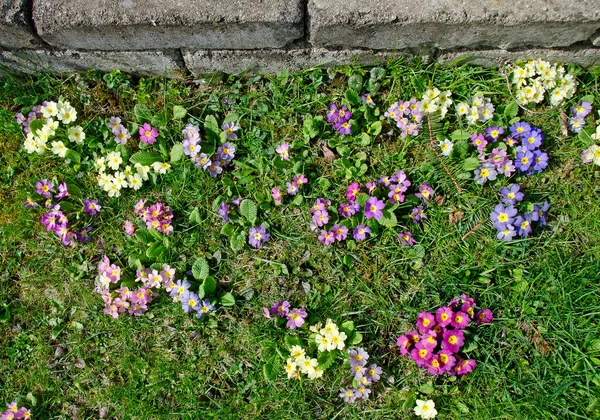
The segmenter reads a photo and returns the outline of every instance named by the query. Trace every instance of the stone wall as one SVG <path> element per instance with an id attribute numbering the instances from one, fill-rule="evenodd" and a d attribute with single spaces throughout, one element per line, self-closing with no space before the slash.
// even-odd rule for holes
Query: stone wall
<path id="1" fill-rule="evenodd" d="M 117 69 L 132 73 L 181 77 L 218 71 L 233 74 L 246 71 L 275 73 L 283 69 L 296 70 L 315 66 L 352 63 L 373 64 L 384 62 L 391 56 L 418 55 L 447 62 L 459 59 L 486 66 L 497 64 L 500 59 L 545 58 L 551 61 L 574 62 L 587 66 L 600 64 L 600 0 L 396 0 L 387 2 L 379 0 L 24 0 L 0 0 L 0 65 L 29 72 L 48 70 L 55 72 L 81 71 L 91 68 L 107 71 Z"/>

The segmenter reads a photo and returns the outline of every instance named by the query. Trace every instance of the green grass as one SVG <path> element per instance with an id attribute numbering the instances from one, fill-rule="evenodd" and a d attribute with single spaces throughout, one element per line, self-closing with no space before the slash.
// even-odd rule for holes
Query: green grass
<path id="1" fill-rule="evenodd" d="M 402 228 L 382 230 L 378 236 L 351 249 L 345 245 L 323 248 L 309 229 L 309 205 L 324 194 L 339 203 L 349 182 L 334 163 L 323 158 L 322 146 L 333 135 L 322 132 L 307 146 L 303 173 L 310 179 L 302 203 L 260 210 L 258 219 L 269 222 L 272 239 L 262 250 L 231 251 L 228 238 L 219 234 L 221 222 L 211 206 L 218 196 L 229 194 L 220 177 L 215 181 L 184 158 L 156 184 L 111 200 L 95 186 L 92 174 L 85 172 L 79 182 L 105 207 L 90 243 L 66 249 L 39 225 L 39 213 L 21 206 L 37 179 L 77 175 L 73 168 L 50 156 L 27 155 L 22 149 L 23 135 L 13 116 L 23 107 L 62 96 L 73 104 L 89 138 L 99 134 L 99 128 L 112 114 L 133 122 L 136 103 L 157 111 L 180 105 L 188 109 L 190 121 L 202 123 L 207 115 L 215 114 L 220 122 L 230 111 L 241 115 L 243 137 L 236 143 L 239 161 L 271 162 L 276 144 L 300 139 L 306 114 L 324 116 L 331 101 L 345 97 L 349 75 L 369 72 L 357 66 L 330 70 L 309 70 L 298 74 L 199 83 L 92 73 L 67 77 L 0 74 L 0 302 L 9 306 L 11 318 L 0 324 L 0 403 L 15 400 L 33 409 L 34 418 L 115 418 L 262 418 L 291 419 L 412 418 L 413 397 L 433 399 L 442 419 L 600 419 L 599 331 L 600 210 L 597 166 L 581 164 L 578 156 L 583 147 L 574 135 L 562 136 L 559 110 L 540 106 L 541 114 L 519 116 L 543 128 L 551 166 L 541 174 L 517 179 L 533 202 L 551 201 L 549 226 L 530 238 L 507 243 L 497 241 L 487 217 L 497 201 L 498 185 L 479 187 L 471 180 L 458 180 L 464 191 L 460 195 L 430 149 L 426 129 L 416 138 L 404 140 L 381 133 L 370 146 L 350 145 L 349 157 L 362 159 L 369 167 L 361 182 L 403 169 L 416 184 L 427 181 L 444 200 L 428 209 L 428 221 L 414 229 L 405 218 L 399 222 L 411 229 L 426 252 L 421 259 L 400 246 L 395 234 Z M 221 309 L 205 323 L 186 315 L 163 294 L 141 318 L 123 316 L 115 320 L 102 313 L 103 303 L 94 290 L 95 265 L 105 252 L 125 265 L 131 248 L 120 228 L 139 198 L 168 202 L 175 212 L 174 248 L 169 261 L 179 268 L 190 269 L 195 258 L 221 252 L 221 260 L 211 268 L 221 290 L 231 290 L 239 300 L 234 307 Z M 350 406 L 336 396 L 346 374 L 342 368 L 326 373 L 323 381 L 287 381 L 283 370 L 276 381 L 266 381 L 262 368 L 288 333 L 262 318 L 262 307 L 284 298 L 321 319 L 352 320 L 364 337 L 362 345 L 386 373 L 368 401 Z M 434 378 L 397 353 L 395 338 L 410 329 L 420 311 L 434 310 L 462 292 L 474 297 L 479 305 L 494 310 L 493 324 L 478 328 L 470 355 L 479 363 L 474 372 L 455 381 L 447 376 Z M 428 86 L 452 90 L 455 101 L 483 91 L 496 106 L 511 103 L 504 78 L 495 70 L 463 66 L 445 67 L 405 61 L 388 62 L 380 93 L 373 96 L 382 111 L 399 98 L 419 97 Z M 254 197 L 290 180 L 292 171 L 270 168 L 246 186 L 235 182 L 230 196 Z M 580 85 L 575 99 L 592 94 L 596 108 L 599 102 L 598 69 L 579 73 Z M 196 206 L 202 219 L 196 226 L 187 219 Z M 184 122 L 169 122 L 174 141 Z M 452 224 L 449 217 L 461 210 L 465 217 Z M 323 176 L 332 182 L 325 190 L 316 181 Z"/>

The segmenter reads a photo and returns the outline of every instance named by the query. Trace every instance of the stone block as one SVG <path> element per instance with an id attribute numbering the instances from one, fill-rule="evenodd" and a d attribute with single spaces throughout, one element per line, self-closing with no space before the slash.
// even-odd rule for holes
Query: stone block
<path id="1" fill-rule="evenodd" d="M 84 72 L 91 68 L 106 72 L 118 69 L 124 72 L 141 75 L 162 76 L 177 78 L 184 76 L 185 69 L 178 52 L 146 51 L 113 52 L 95 51 L 54 51 L 43 49 L 30 49 L 32 50 L 8 51 L 0 51 L 0 65 L 5 65 L 11 69 L 28 73 L 46 72 L 60 73 Z"/>
<path id="2" fill-rule="evenodd" d="M 520 59 L 520 60 L 543 59 L 552 63 L 575 63 L 585 67 L 600 65 L 600 49 L 594 48 L 583 48 L 581 49 L 529 49 L 517 51 L 492 50 L 452 52 L 443 53 L 438 56 L 438 61 L 445 63 L 451 63 L 457 61 L 464 62 L 485 67 L 497 67 L 502 60 L 514 61 Z"/>
<path id="3" fill-rule="evenodd" d="M 38 44 L 36 36 L 30 24 L 28 4 L 27 0 L 0 0 L 0 47 L 9 48 L 29 48 Z"/>
<path id="4" fill-rule="evenodd" d="M 202 49 L 239 49 L 278 48 L 304 36 L 304 25 L 303 6 L 300 0 L 222 0 L 218 1 L 146 0 L 33 0 L 33 20 L 41 38 L 51 45 L 65 49 L 110 50 L 155 50 L 179 48 Z"/>
<path id="5" fill-rule="evenodd" d="M 230 74 L 251 73 L 259 73 L 275 74 L 285 69 L 289 71 L 297 71 L 318 66 L 330 66 L 350 64 L 354 63 L 360 65 L 372 65 L 385 64 L 388 59 L 405 55 L 413 55 L 407 52 L 381 52 L 362 50 L 347 50 L 335 51 L 323 49 L 308 49 L 285 50 L 235 51 L 227 50 L 215 51 L 211 50 L 195 51 L 184 51 L 183 54 L 185 63 L 190 72 L 197 75 L 214 72 L 221 72 Z"/>
<path id="6" fill-rule="evenodd" d="M 315 46 L 333 48 L 367 48 L 392 50 L 427 46 L 442 49 L 465 48 L 501 48 L 508 49 L 518 47 L 563 47 L 587 40 L 600 28 L 600 0 L 504 0 L 498 1 L 410 0 L 381 1 L 377 0 L 308 0 L 309 41 Z"/>

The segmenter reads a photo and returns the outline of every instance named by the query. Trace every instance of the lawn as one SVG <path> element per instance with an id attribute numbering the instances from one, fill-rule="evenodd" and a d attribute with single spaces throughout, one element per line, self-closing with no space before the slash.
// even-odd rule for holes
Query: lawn
<path id="1" fill-rule="evenodd" d="M 554 106 L 547 95 L 538 103 L 516 105 L 519 93 L 510 70 L 423 63 L 416 59 L 389 62 L 378 68 L 351 66 L 266 76 L 227 77 L 215 76 L 192 80 L 135 77 L 116 72 L 61 76 L 42 74 L 33 77 L 0 70 L 0 358 L 0 404 L 15 402 L 32 410 L 32 418 L 89 418 L 134 419 L 185 418 L 363 419 L 415 418 L 415 400 L 434 400 L 439 419 L 600 419 L 600 287 L 599 166 L 583 162 L 580 154 L 594 144 L 600 92 L 597 69 L 566 68 L 577 80 L 576 92 Z M 402 353 L 396 339 L 414 328 L 420 313 L 436 311 L 464 293 L 494 314 L 491 322 L 469 325 L 460 357 L 477 361 L 474 371 L 464 375 L 433 375 Z M 118 282 L 106 286 L 138 288 L 136 269 L 168 265 L 216 310 L 186 313 L 162 288 L 139 316 L 107 310 L 100 292 L 98 267 L 105 255 L 122 270 Z M 15 116 L 47 100 L 72 104 L 85 137 L 80 145 L 56 131 L 70 150 L 63 158 L 49 150 L 41 154 L 26 152 L 26 135 Z M 547 168 L 517 170 L 508 178 L 490 164 L 481 162 L 472 136 L 490 127 L 503 127 L 505 134 L 481 148 L 488 157 L 498 145 L 512 157 L 521 152 L 506 144 L 510 126 L 524 121 L 544 134 L 541 150 L 549 157 Z M 61 208 L 80 229 L 91 225 L 89 240 L 68 245 L 39 222 L 46 209 L 23 206 L 29 196 L 44 204 L 35 187 L 41 179 L 67 184 L 70 197 L 61 200 Z M 523 218 L 547 201 L 546 225 L 532 220 L 533 232 L 502 241 L 490 215 L 501 201 L 501 188 L 517 183 L 526 197 L 517 206 Z M 152 169 L 140 189 L 102 190 L 97 159 L 117 150 L 125 164 L 167 162 L 165 173 Z M 385 111 L 397 101 L 419 100 L 432 88 L 453 93 L 446 116 L 435 110 L 407 132 Z M 339 390 L 353 387 L 346 349 L 362 347 L 383 371 L 368 398 L 344 403 Z M 235 150 L 233 160 L 224 159 L 222 173 L 215 176 L 192 161 L 181 130 L 197 125 L 201 150 L 210 156 L 227 141 Z M 325 367 L 322 378 L 288 379 L 285 369 L 291 346 L 299 344 Z M 139 200 L 169 205 L 173 231 L 165 234 L 146 226 L 134 209 Z M 332 352 L 319 351 L 309 326 L 331 319 L 347 334 L 346 346 Z M 262 309 L 284 300 L 307 313 L 305 324 L 290 330 L 276 313 L 268 320 Z M 390 204 L 387 186 L 379 182 L 371 195 L 365 185 L 402 170 L 412 183 L 402 198 Z M 494 105 L 489 119 L 475 117 L 472 125 L 456 108 L 460 103 L 487 102 Z M 570 129 L 571 108 L 584 100 L 593 105 L 580 134 Z M 315 222 L 311 210 L 319 198 L 331 201 L 329 225 L 310 229 Z M 338 126 L 328 122 L 331 103 L 352 112 L 347 135 L 337 110 Z M 132 137 L 124 144 L 117 144 L 108 122 L 118 116 Z M 370 195 L 386 205 L 379 216 L 369 217 L 361 211 Z M 322 230 L 334 232 L 333 223 L 348 229 L 347 238 L 327 245 Z M 147 124 L 159 132 L 157 142 L 140 142 L 139 128 Z M 247 242 L 259 225 L 271 236 L 257 248 Z M 361 204 L 355 216 L 343 217 L 337 207 L 353 200 Z M 93 217 L 82 210 L 83 200 L 95 199 L 102 208 Z M 424 182 L 434 190 L 431 199 L 415 197 Z M 410 214 L 421 205 L 426 216 L 416 224 Z M 359 223 L 371 230 L 362 241 L 354 231 Z M 138 230 L 132 237 L 123 228 L 127 220 Z M 447 138 L 454 146 L 450 154 L 439 145 Z M 416 243 L 405 247 L 404 232 L 410 232 Z M 360 193 L 352 197 L 347 188 L 357 181 Z M 300 174 L 308 180 L 304 185 L 291 184 Z M 287 157 L 277 152 L 283 143 L 289 144 Z M 273 188 L 281 190 L 281 204 L 272 196 Z"/>

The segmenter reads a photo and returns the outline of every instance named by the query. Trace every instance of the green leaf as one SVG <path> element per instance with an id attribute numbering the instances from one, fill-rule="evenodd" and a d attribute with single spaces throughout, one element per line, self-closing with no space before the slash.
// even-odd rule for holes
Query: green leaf
<path id="1" fill-rule="evenodd" d="M 335 360 L 336 356 L 336 352 L 334 351 L 327 351 L 319 353 L 319 354 L 317 358 L 319 369 L 324 370 L 328 369 L 332 365 Z"/>
<path id="2" fill-rule="evenodd" d="M 381 121 L 377 121 L 370 125 L 369 130 L 368 130 L 371 135 L 376 136 L 380 133 L 382 129 L 382 125 Z"/>
<path id="3" fill-rule="evenodd" d="M 355 330 L 354 322 L 350 320 L 351 321 L 346 321 L 340 325 L 340 330 L 345 332 L 348 334 L 353 331 Z"/>
<path id="4" fill-rule="evenodd" d="M 30 131 L 31 133 L 36 134 L 38 130 L 41 130 L 44 124 L 44 119 L 35 119 L 31 121 L 29 125 Z"/>
<path id="5" fill-rule="evenodd" d="M 516 117 L 518 113 L 519 108 L 517 103 L 514 100 L 512 103 L 507 106 L 506 107 L 504 111 L 504 117 L 508 119 L 510 119 Z"/>
<path id="6" fill-rule="evenodd" d="M 184 153 L 183 146 L 181 143 L 176 143 L 172 148 L 170 152 L 170 162 L 173 163 L 178 161 L 183 157 Z"/>
<path id="7" fill-rule="evenodd" d="M 248 221 L 253 222 L 256 220 L 257 214 L 257 207 L 255 203 L 251 200 L 249 199 L 244 199 L 240 205 L 240 211 L 241 215 L 247 219 Z"/>
<path id="8" fill-rule="evenodd" d="M 74 197 L 81 198 L 82 198 L 82 192 L 80 188 L 77 183 L 71 179 L 68 178 L 64 181 L 67 185 L 67 190 L 69 194 L 70 195 Z"/>
<path id="9" fill-rule="evenodd" d="M 199 280 L 203 280 L 207 278 L 209 274 L 209 265 L 206 259 L 204 258 L 197 258 L 192 267 L 192 272 L 195 279 Z"/>
<path id="10" fill-rule="evenodd" d="M 351 345 L 356 345 L 362 342 L 363 337 L 362 334 L 356 331 L 355 333 L 354 331 L 354 335 L 352 338 L 349 343 Z"/>
<path id="11" fill-rule="evenodd" d="M 218 123 L 215 117 L 211 115 L 208 115 L 205 120 L 204 126 L 208 140 L 215 141 L 219 139 L 220 131 L 221 131 L 219 127 Z"/>
<path id="12" fill-rule="evenodd" d="M 204 296 L 201 297 L 212 295 L 216 290 L 217 286 L 217 282 L 212 276 L 208 276 L 204 281 L 200 287 L 200 289 L 202 289 Z"/>
<path id="13" fill-rule="evenodd" d="M 600 339 L 596 339 L 591 341 L 586 345 L 586 352 L 589 354 L 595 354 L 600 355 Z"/>
<path id="14" fill-rule="evenodd" d="M 385 76 L 386 72 L 386 71 L 384 68 L 380 67 L 373 67 L 370 72 L 370 76 L 371 78 L 376 80 L 380 80 Z"/>
<path id="15" fill-rule="evenodd" d="M 243 232 L 239 232 L 238 234 L 231 236 L 230 241 L 230 246 L 233 251 L 237 251 L 241 250 L 244 246 L 246 242 L 244 233 Z"/>
<path id="16" fill-rule="evenodd" d="M 370 196 L 368 194 L 364 193 L 359 193 L 359 194 L 356 199 L 356 204 L 357 202 L 360 206 L 364 206 L 365 204 L 368 200 Z"/>
<path id="17" fill-rule="evenodd" d="M 194 208 L 190 214 L 189 217 L 189 221 L 193 223 L 199 224 L 201 221 L 201 220 L 198 208 L 196 207 L 194 207 Z"/>
<path id="18" fill-rule="evenodd" d="M 425 254 L 425 248 L 421 245 L 418 245 L 418 244 L 411 247 L 408 249 L 408 253 L 409 257 L 415 260 L 420 260 L 424 258 Z"/>
<path id="19" fill-rule="evenodd" d="M 454 131 L 450 134 L 450 139 L 454 141 L 468 140 L 470 137 L 470 135 L 468 131 L 459 129 Z"/>
<path id="20" fill-rule="evenodd" d="M 353 105 L 359 105 L 361 101 L 359 96 L 357 92 L 355 90 L 351 89 L 349 89 L 346 93 L 346 97 L 349 102 Z"/>
<path id="21" fill-rule="evenodd" d="M 362 146 L 366 146 L 370 144 L 371 142 L 371 138 L 368 133 L 363 132 L 358 136 L 359 142 L 359 144 Z"/>
<path id="22" fill-rule="evenodd" d="M 275 381 L 278 377 L 279 373 L 278 369 L 276 369 L 274 362 L 267 362 L 263 367 L 263 372 L 265 379 L 269 382 Z"/>
<path id="23" fill-rule="evenodd" d="M 174 105 L 176 106 L 173 106 L 173 118 L 176 119 L 183 119 L 187 114 L 187 110 L 183 107 L 178 105 Z"/>
<path id="24" fill-rule="evenodd" d="M 162 162 L 162 155 L 158 153 L 154 152 L 140 151 L 131 156 L 129 160 L 132 164 L 138 163 L 145 166 L 148 166 L 156 162 Z"/>
<path id="25" fill-rule="evenodd" d="M 348 80 L 348 84 L 349 88 L 357 92 L 360 92 L 363 82 L 363 78 L 360 74 L 356 74 L 351 76 Z"/>
<path id="26" fill-rule="evenodd" d="M 394 212 L 389 210 L 390 209 L 383 209 L 382 212 L 383 216 L 378 220 L 378 223 L 383 226 L 390 228 L 396 226 L 398 222 Z"/>
<path id="27" fill-rule="evenodd" d="M 421 393 L 428 394 L 432 394 L 435 390 L 433 385 L 432 382 L 428 382 L 426 383 L 421 385 L 418 389 Z"/>
<path id="28" fill-rule="evenodd" d="M 167 126 L 168 120 L 168 116 L 166 111 L 161 111 L 152 117 L 151 124 L 151 126 L 156 127 L 164 128 Z"/>
<path id="29" fill-rule="evenodd" d="M 414 407 L 416 403 L 416 395 L 414 392 L 410 392 L 410 393 L 405 401 L 402 406 L 403 409 L 406 410 L 412 410 Z"/>
<path id="30" fill-rule="evenodd" d="M 74 209 L 74 205 L 70 202 L 66 201 L 59 202 L 60 208 L 63 212 L 69 212 L 73 210 Z"/>
<path id="31" fill-rule="evenodd" d="M 295 335 L 285 336 L 285 343 L 287 348 L 290 349 L 294 346 L 300 346 L 303 344 L 302 343 L 299 337 Z"/>
<path id="32" fill-rule="evenodd" d="M 367 86 L 367 88 L 370 94 L 375 94 L 379 91 L 381 87 L 381 83 L 378 82 L 373 79 L 369 79 Z"/>
<path id="33" fill-rule="evenodd" d="M 239 117 L 237 113 L 229 113 L 225 118 L 223 122 L 225 123 L 230 122 L 237 122 L 239 119 Z"/>
<path id="34" fill-rule="evenodd" d="M 228 224 L 223 225 L 220 232 L 222 235 L 229 236 L 233 234 L 235 230 L 235 226 L 232 224 L 228 223 Z"/>
<path id="35" fill-rule="evenodd" d="M 147 249 L 146 254 L 148 258 L 157 259 L 162 256 L 167 249 L 166 248 L 166 247 L 159 243 L 155 243 Z"/>
<path id="36" fill-rule="evenodd" d="M 69 159 L 72 162 L 78 164 L 81 162 L 81 156 L 78 152 L 74 151 L 76 150 L 68 149 L 65 154 L 65 158 Z"/>
<path id="37" fill-rule="evenodd" d="M 152 114 L 150 110 L 145 106 L 141 104 L 136 104 L 134 108 L 134 113 L 137 119 L 140 123 L 146 123 L 147 121 L 149 124 L 152 120 Z"/>
<path id="38" fill-rule="evenodd" d="M 154 242 L 155 239 L 151 233 L 146 229 L 138 229 L 140 230 L 136 230 L 135 235 L 136 238 L 141 242 L 145 244 L 149 244 Z"/>
<path id="39" fill-rule="evenodd" d="M 312 115 L 307 115 L 304 120 L 303 125 L 303 132 L 311 139 L 316 137 L 320 132 L 320 128 L 321 128 L 320 124 L 323 118 L 315 117 L 310 116 Z"/>
<path id="40" fill-rule="evenodd" d="M 234 296 L 231 292 L 227 292 L 220 297 L 219 302 L 222 306 L 234 306 L 236 302 L 236 300 Z"/>
<path id="41" fill-rule="evenodd" d="M 472 171 L 480 167 L 480 162 L 478 158 L 473 157 L 469 158 L 468 158 L 463 161 L 463 169 L 466 171 Z"/>

